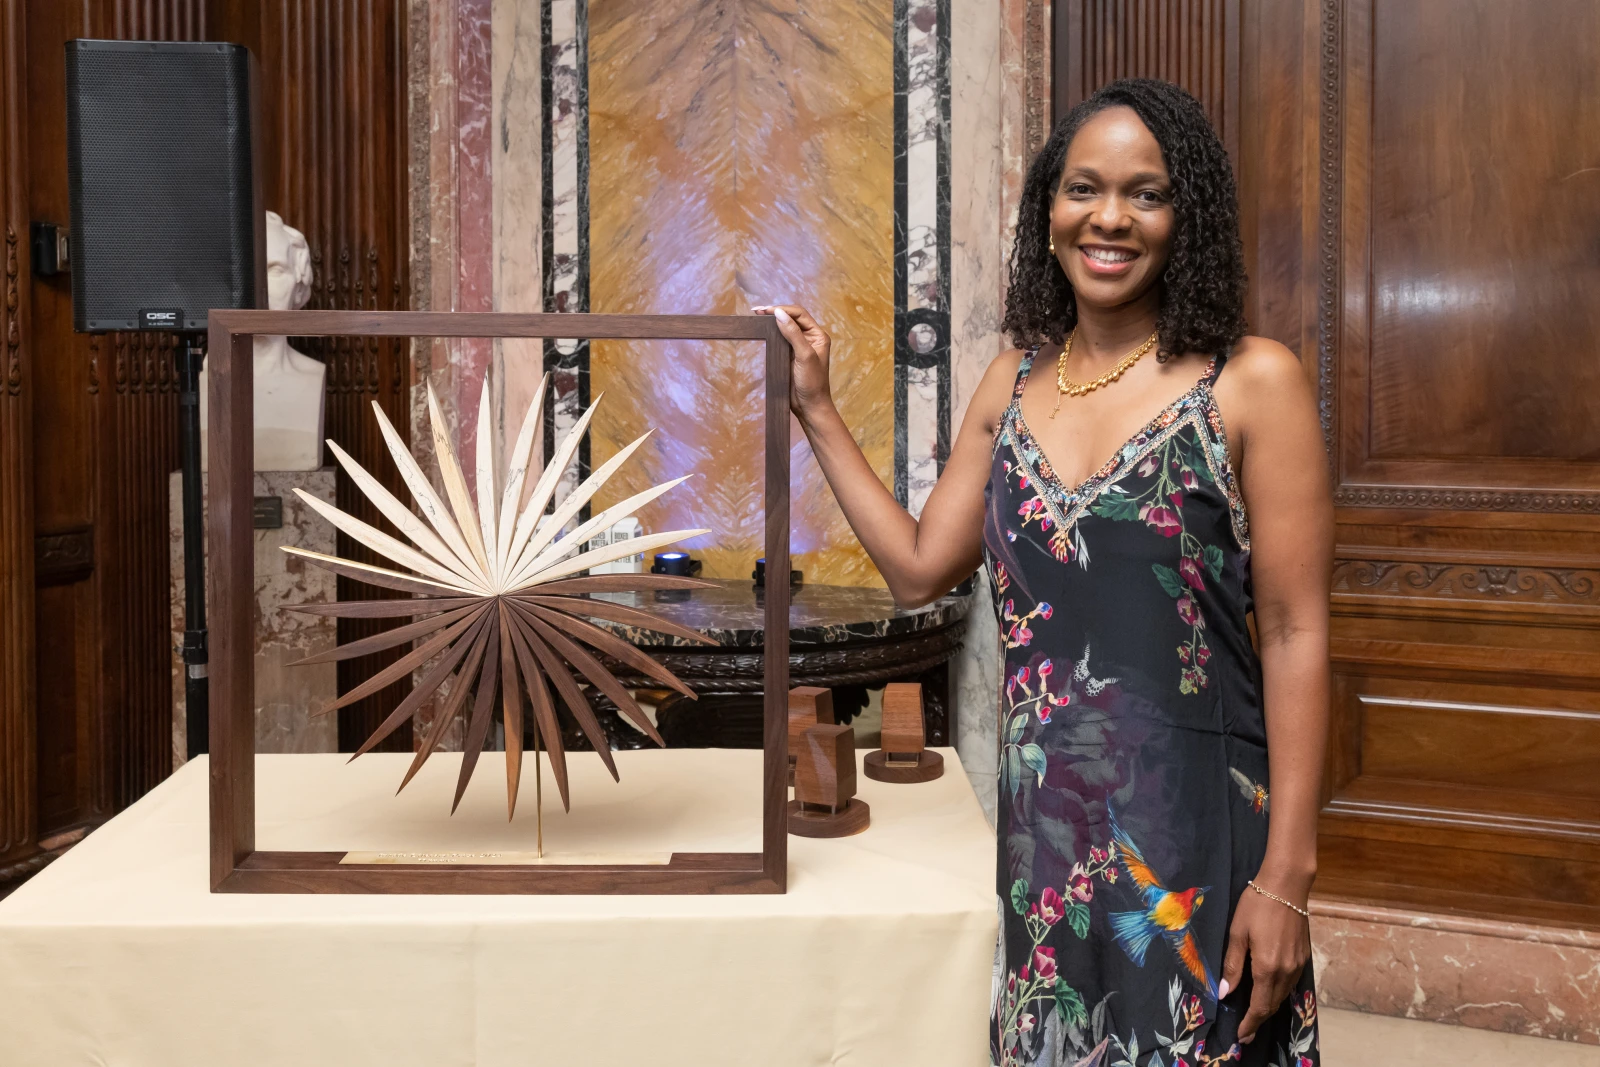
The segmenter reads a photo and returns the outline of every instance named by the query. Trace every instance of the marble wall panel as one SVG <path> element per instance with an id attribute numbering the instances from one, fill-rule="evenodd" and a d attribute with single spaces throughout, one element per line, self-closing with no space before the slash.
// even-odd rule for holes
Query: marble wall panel
<path id="1" fill-rule="evenodd" d="M 1409 911 L 1312 898 L 1312 930 L 1319 1000 L 1331 1007 L 1600 1045 L 1600 937 L 1595 932 Z"/>
<path id="2" fill-rule="evenodd" d="M 888 0 L 790 0 L 712 4 L 699 0 L 667 0 L 649 5 L 593 0 L 589 8 L 589 57 L 591 308 L 598 312 L 744 313 L 752 303 L 793 302 L 808 306 L 833 331 L 835 394 L 880 477 L 891 478 L 893 458 L 893 4 Z M 593 461 L 598 464 L 647 427 L 663 431 L 614 484 L 611 499 L 667 477 L 696 472 L 693 492 L 666 497 L 667 515 L 649 525 L 689 520 L 717 531 L 696 547 L 710 576 L 745 577 L 761 550 L 759 501 L 761 461 L 760 354 L 755 346 L 606 343 L 593 346 L 591 390 L 611 392 L 594 424 Z M 793 479 L 796 564 L 811 582 L 880 584 L 796 430 Z"/>

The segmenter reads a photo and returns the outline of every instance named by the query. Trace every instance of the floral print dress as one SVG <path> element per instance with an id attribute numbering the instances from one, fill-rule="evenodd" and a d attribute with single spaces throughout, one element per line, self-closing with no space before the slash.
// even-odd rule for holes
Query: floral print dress
<path id="1" fill-rule="evenodd" d="M 1218 1063 L 1304 1067 L 1319 1064 L 1312 968 L 1248 1046 L 1234 1040 L 1252 990 L 1249 976 L 1219 1004 L 1217 990 L 1233 911 L 1265 854 L 1270 801 L 1260 665 L 1245 623 L 1252 606 L 1247 517 L 1234 477 L 1212 388 L 1227 356 L 1214 358 L 1197 385 L 1164 409 L 1082 485 L 1063 486 L 1028 430 L 1020 399 L 1034 359 L 1030 352 L 1021 363 L 1014 394 L 997 431 L 986 501 L 985 550 L 1004 646 L 998 818 L 998 881 L 1001 915 L 990 1042 L 997 1067 L 1195 1067 Z"/>

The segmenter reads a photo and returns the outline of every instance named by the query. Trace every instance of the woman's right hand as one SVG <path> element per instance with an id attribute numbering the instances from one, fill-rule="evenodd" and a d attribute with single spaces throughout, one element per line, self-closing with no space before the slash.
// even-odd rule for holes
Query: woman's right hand
<path id="1" fill-rule="evenodd" d="M 752 307 L 757 314 L 773 314 L 792 349 L 790 404 L 792 412 L 803 420 L 817 412 L 832 406 L 829 378 L 829 357 L 831 342 L 829 335 L 803 307 L 792 305 Z"/>

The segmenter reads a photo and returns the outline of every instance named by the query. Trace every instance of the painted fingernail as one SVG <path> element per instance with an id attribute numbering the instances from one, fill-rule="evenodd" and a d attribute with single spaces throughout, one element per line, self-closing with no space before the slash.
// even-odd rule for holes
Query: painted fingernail
<path id="1" fill-rule="evenodd" d="M 781 322 L 786 323 L 790 322 L 791 318 L 787 312 L 781 307 L 773 307 L 773 315 Z"/>
<path id="2" fill-rule="evenodd" d="M 1220 1000 L 1227 996 L 1231 988 L 1228 981 L 1224 978 L 1218 987 L 1217 998 Z"/>
<path id="3" fill-rule="evenodd" d="M 750 307 L 752 311 L 759 312 L 765 311 L 770 309 L 771 305 L 758 305 Z"/>

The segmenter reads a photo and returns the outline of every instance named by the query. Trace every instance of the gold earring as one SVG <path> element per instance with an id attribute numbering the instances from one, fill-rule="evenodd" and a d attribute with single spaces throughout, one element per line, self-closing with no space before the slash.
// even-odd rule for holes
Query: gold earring
<path id="1" fill-rule="evenodd" d="M 1053 235 L 1053 232 L 1049 237 L 1049 252 L 1053 257 L 1056 253 Z"/>

